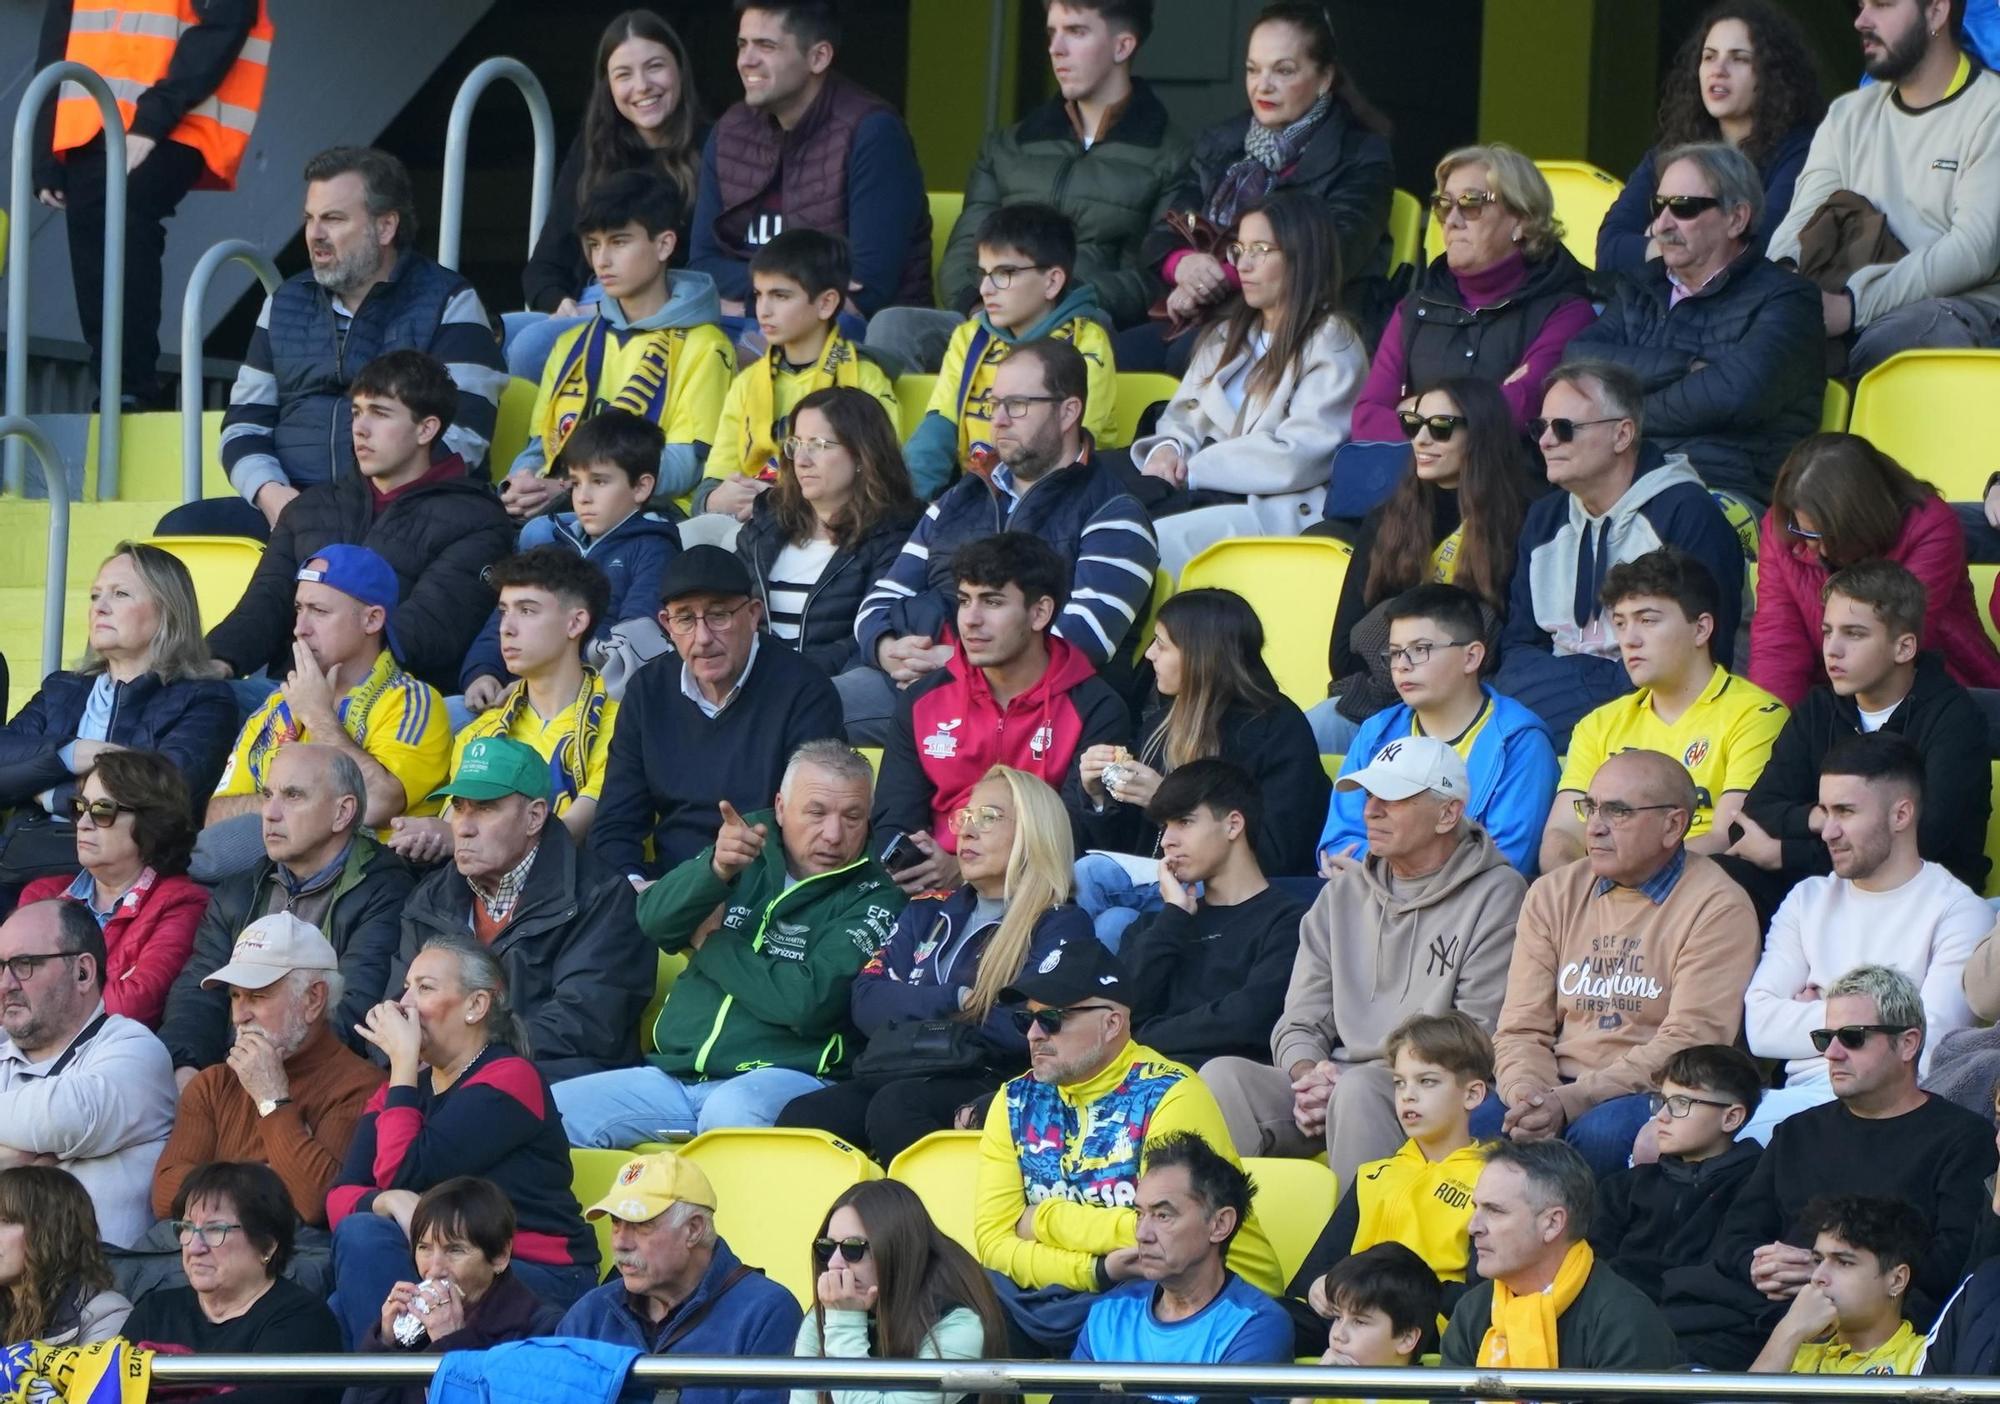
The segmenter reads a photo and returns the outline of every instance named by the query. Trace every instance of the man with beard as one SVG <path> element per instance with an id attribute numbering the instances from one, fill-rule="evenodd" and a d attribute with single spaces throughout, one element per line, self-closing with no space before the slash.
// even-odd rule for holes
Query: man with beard
<path id="1" fill-rule="evenodd" d="M 1859 375 L 1899 351 L 1919 347 L 1974 347 L 1992 344 L 2000 314 L 2000 80 L 1964 51 L 1958 38 L 1964 0 L 1871 0 L 1857 7 L 1854 22 L 1871 85 L 1835 100 L 1815 135 L 1788 214 L 1769 240 L 1769 257 L 1801 268 L 1821 287 L 1826 335 L 1845 344 L 1848 375 Z M 1809 223 L 1837 194 L 1850 213 L 1879 212 L 1895 245 L 1884 251 L 1873 231 L 1801 239 Z"/>

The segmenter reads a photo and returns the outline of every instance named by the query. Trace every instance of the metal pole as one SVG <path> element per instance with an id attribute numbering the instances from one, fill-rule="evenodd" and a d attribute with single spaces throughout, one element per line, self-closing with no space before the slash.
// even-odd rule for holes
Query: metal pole
<path id="1" fill-rule="evenodd" d="M 51 512 L 47 542 L 41 678 L 61 668 L 71 501 L 65 467 L 47 436 L 34 421 L 22 415 L 9 414 L 0 418 L 0 440 L 32 450 L 42 463 Z"/>
<path id="2" fill-rule="evenodd" d="M 1003 82 L 1006 46 L 1008 38 L 1007 12 L 1011 0 L 989 0 L 988 71 L 985 98 L 985 131 L 990 133 L 1000 126 L 1001 89 Z"/>
<path id="3" fill-rule="evenodd" d="M 540 238 L 552 189 L 556 155 L 552 113 L 545 91 L 532 71 L 524 63 L 509 57 L 492 57 L 480 63 L 466 77 L 455 98 L 449 119 L 442 188 L 437 259 L 443 266 L 456 270 L 459 265 L 465 191 L 466 155 L 472 116 L 481 94 L 495 81 L 508 80 L 520 91 L 528 107 L 533 128 L 533 150 L 529 253 Z"/>
<path id="4" fill-rule="evenodd" d="M 281 282 L 280 274 L 269 258 L 250 242 L 234 238 L 217 244 L 206 250 L 192 271 L 183 297 L 181 331 L 181 402 L 184 505 L 198 500 L 202 493 L 203 464 L 202 441 L 202 315 L 204 301 L 215 274 L 228 262 L 240 262 L 256 275 L 267 295 L 276 293 Z"/>
<path id="5" fill-rule="evenodd" d="M 114 98 L 104 79 L 86 65 L 63 59 L 41 70 L 28 82 L 15 112 L 9 202 L 9 279 L 4 410 L 7 417 L 26 415 L 29 325 L 29 250 L 33 204 L 32 171 L 35 121 L 50 92 L 63 82 L 77 82 L 98 104 L 104 127 L 106 178 L 102 322 L 99 378 L 100 419 L 98 497 L 115 497 L 120 472 L 125 221 L 127 184 L 125 128 Z M 25 458 L 20 443 L 6 443 L 4 479 L 7 492 L 18 496 L 23 491 Z"/>

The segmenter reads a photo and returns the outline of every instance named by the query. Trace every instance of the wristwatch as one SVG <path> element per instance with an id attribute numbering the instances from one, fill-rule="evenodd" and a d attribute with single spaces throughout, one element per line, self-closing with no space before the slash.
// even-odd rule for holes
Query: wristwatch
<path id="1" fill-rule="evenodd" d="M 290 1104 L 292 1099 L 288 1096 L 272 1099 L 262 1099 L 257 1102 L 257 1110 L 260 1118 L 267 1117 L 272 1114 L 279 1108 Z"/>

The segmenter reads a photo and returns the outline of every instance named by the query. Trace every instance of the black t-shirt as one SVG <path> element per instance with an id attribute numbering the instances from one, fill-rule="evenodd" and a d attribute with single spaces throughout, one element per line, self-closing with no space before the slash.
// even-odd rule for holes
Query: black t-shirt
<path id="1" fill-rule="evenodd" d="M 132 1342 L 182 1346 L 200 1354 L 277 1354 L 340 1353 L 343 1349 L 338 1323 L 324 1302 L 295 1283 L 281 1278 L 242 1315 L 216 1324 L 203 1313 L 192 1287 L 164 1288 L 145 1295 L 127 1320 L 122 1334 Z M 341 1392 L 338 1386 L 262 1386 L 232 1390 L 230 1404 L 335 1404 Z"/>

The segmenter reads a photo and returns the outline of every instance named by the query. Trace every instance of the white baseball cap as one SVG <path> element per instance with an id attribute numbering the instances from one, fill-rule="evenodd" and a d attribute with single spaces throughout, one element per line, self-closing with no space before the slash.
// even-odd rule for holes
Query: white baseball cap
<path id="1" fill-rule="evenodd" d="M 1427 790 L 1446 798 L 1465 800 L 1469 792 L 1469 775 L 1464 761 L 1453 747 L 1434 737 L 1420 736 L 1393 740 L 1379 750 L 1366 767 L 1338 779 L 1336 787 L 1344 792 L 1362 788 L 1375 797 L 1391 802 L 1407 799 Z"/>
<path id="2" fill-rule="evenodd" d="M 246 926 L 234 943 L 230 961 L 200 982 L 203 989 L 228 985 L 254 990 L 267 988 L 295 970 L 336 971 L 339 967 L 337 955 L 319 928 L 286 911 L 264 916 Z"/>

